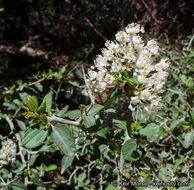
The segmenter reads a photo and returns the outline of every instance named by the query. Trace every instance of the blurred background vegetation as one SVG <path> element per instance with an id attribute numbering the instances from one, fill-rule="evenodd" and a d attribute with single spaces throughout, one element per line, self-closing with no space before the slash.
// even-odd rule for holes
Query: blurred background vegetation
<path id="1" fill-rule="evenodd" d="M 21 57 L 18 53 L 19 49 L 23 46 L 34 48 L 37 52 L 34 52 L 36 58 L 41 54 L 45 55 L 41 57 L 46 63 L 46 65 L 56 68 L 69 62 L 73 56 L 79 57 L 78 55 L 83 53 L 83 48 L 94 45 L 95 49 L 89 57 L 92 60 L 97 51 L 102 48 L 105 40 L 108 39 L 110 40 L 117 31 L 125 26 L 129 23 L 134 22 L 140 23 L 144 26 L 148 36 L 152 36 L 159 39 L 166 48 L 170 44 L 175 43 L 179 45 L 183 45 L 183 40 L 187 35 L 191 35 L 193 27 L 192 14 L 193 1 L 177 0 L 168 0 L 164 2 L 158 1 L 138 0 L 115 0 L 111 1 L 107 0 L 100 1 L 88 0 L 7 0 L 0 0 L 0 6 L 1 10 L 0 15 L 0 39 L 1 45 L 0 49 L 1 55 L 1 68 L 16 68 L 22 66 L 23 68 L 30 67 L 30 64 L 36 64 L 39 60 L 37 59 L 26 62 L 27 57 Z"/>
<path id="2" fill-rule="evenodd" d="M 86 69 L 92 64 L 95 57 L 104 46 L 106 40 L 112 40 L 116 32 L 125 27 L 128 23 L 135 22 L 145 26 L 146 38 L 156 38 L 165 52 L 162 52 L 171 59 L 170 73 L 164 96 L 164 107 L 157 118 L 152 118 L 151 121 L 164 129 L 165 133 L 156 134 L 161 137 L 159 141 L 148 136 L 139 134 L 139 130 L 149 123 L 133 123 L 133 134 L 135 138 L 142 138 L 144 142 L 141 148 L 148 151 L 142 151 L 142 156 L 140 160 L 132 163 L 128 163 L 125 175 L 125 180 L 133 179 L 135 181 L 149 181 L 158 177 L 161 181 L 165 179 L 170 180 L 174 177 L 181 181 L 192 181 L 193 163 L 193 148 L 192 144 L 194 139 L 193 130 L 194 119 L 193 108 L 193 73 L 194 69 L 193 60 L 194 56 L 193 49 L 193 12 L 194 2 L 190 0 L 168 0 L 164 1 L 156 0 L 46 0 L 0 0 L 0 134 L 0 140 L 14 137 L 10 130 L 10 123 L 6 118 L 10 118 L 14 125 L 14 133 L 24 131 L 29 127 L 33 126 L 24 116 L 20 106 L 25 104 L 27 95 L 35 95 L 39 101 L 43 101 L 44 96 L 51 90 L 53 94 L 53 112 L 57 112 L 67 106 L 72 110 L 79 109 L 81 104 L 89 104 L 89 99 L 83 95 L 84 83 L 81 67 L 82 63 Z M 99 116 L 104 120 L 104 125 L 89 131 L 90 135 L 82 136 L 78 149 L 78 155 L 65 173 L 61 174 L 61 155 L 57 149 L 43 152 L 37 149 L 41 161 L 33 157 L 31 167 L 35 174 L 31 179 L 34 183 L 27 189 L 53 189 L 105 189 L 109 190 L 116 189 L 109 183 L 117 179 L 117 163 L 124 134 L 123 129 L 124 123 L 107 119 L 105 112 Z M 7 167 L 0 170 L 0 174 L 4 180 L 10 181 L 19 171 L 20 182 L 10 185 L 9 189 L 25 188 L 21 183 L 25 174 L 24 168 Z M 106 101 L 109 94 L 105 93 L 96 101 L 101 104 Z M 42 180 L 50 183 L 37 182 L 37 175 L 41 170 Z M 191 185 L 181 189 L 186 190 L 192 189 Z M 76 119 L 71 113 L 68 117 Z M 56 166 L 49 168 L 52 163 Z M 121 110 L 126 110 L 122 106 Z M 139 168 L 149 168 L 144 170 Z M 14 173 L 14 169 L 19 170 Z M 9 176 L 12 171 L 13 175 Z"/>

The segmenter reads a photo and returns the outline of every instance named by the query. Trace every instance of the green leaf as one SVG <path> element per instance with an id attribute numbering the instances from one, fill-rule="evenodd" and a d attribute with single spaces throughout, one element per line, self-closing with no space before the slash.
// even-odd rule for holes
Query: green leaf
<path id="1" fill-rule="evenodd" d="M 41 92 L 43 91 L 43 85 L 39 83 L 38 83 L 34 85 L 36 86 L 35 87 Z"/>
<path id="2" fill-rule="evenodd" d="M 39 155 L 40 154 L 33 154 L 30 158 L 30 160 L 28 162 L 29 166 L 33 166 L 36 160 Z"/>
<path id="3" fill-rule="evenodd" d="M 48 145 L 50 146 L 46 145 L 43 145 L 39 150 L 39 152 L 55 152 L 56 150 L 56 149 L 55 145 Z"/>
<path id="4" fill-rule="evenodd" d="M 186 82 L 187 78 L 185 75 L 180 75 L 180 78 L 184 84 Z"/>
<path id="5" fill-rule="evenodd" d="M 194 52 L 192 52 L 187 56 L 190 58 L 194 57 Z"/>
<path id="6" fill-rule="evenodd" d="M 40 114 L 39 119 L 45 124 L 49 123 L 48 122 L 47 118 L 45 114 Z"/>
<path id="7" fill-rule="evenodd" d="M 96 132 L 98 133 L 95 133 L 99 136 L 104 138 L 107 139 L 108 131 L 108 129 L 106 128 L 104 128 L 102 129 Z"/>
<path id="8" fill-rule="evenodd" d="M 26 100 L 26 103 L 30 110 L 32 111 L 36 111 L 36 110 L 38 106 L 38 102 L 36 97 L 34 96 L 28 96 Z"/>
<path id="9" fill-rule="evenodd" d="M 183 157 L 181 158 L 177 160 L 176 160 L 174 168 L 176 170 L 179 165 L 184 162 L 185 162 L 185 158 Z"/>
<path id="10" fill-rule="evenodd" d="M 135 139 L 129 139 L 131 140 L 127 140 L 122 147 L 121 151 L 123 156 L 125 160 L 131 161 L 135 161 L 139 159 L 141 155 L 141 153 L 138 149 L 137 151 L 137 144 Z"/>
<path id="11" fill-rule="evenodd" d="M 25 109 L 25 111 L 30 111 L 28 107 L 26 106 L 21 106 L 22 109 Z"/>
<path id="12" fill-rule="evenodd" d="M 74 159 L 74 157 L 71 157 L 64 155 L 61 162 L 62 166 L 61 171 L 61 176 L 69 166 L 71 166 L 72 163 Z"/>
<path id="13" fill-rule="evenodd" d="M 131 78 L 130 79 L 128 78 L 126 79 L 129 84 L 131 85 L 138 84 L 138 80 L 137 77 L 135 77 Z"/>
<path id="14" fill-rule="evenodd" d="M 105 190 L 116 190 L 118 188 L 116 187 L 111 184 L 109 184 L 106 188 Z"/>
<path id="15" fill-rule="evenodd" d="M 20 128 L 21 130 L 25 131 L 26 130 L 26 126 L 24 122 L 20 120 L 16 119 L 17 124 Z"/>
<path id="16" fill-rule="evenodd" d="M 189 116 L 194 126 L 194 113 L 191 111 L 189 111 Z"/>
<path id="17" fill-rule="evenodd" d="M 141 135 L 146 136 L 149 141 L 158 141 L 160 140 L 160 136 L 163 136 L 164 134 L 163 130 L 157 125 L 153 123 L 152 123 L 150 124 L 149 124 L 144 128 L 139 131 Z"/>
<path id="18" fill-rule="evenodd" d="M 91 116 L 83 116 L 83 120 L 84 118 L 86 128 L 88 128 L 94 125 L 95 125 L 96 121 L 95 117 Z"/>
<path id="19" fill-rule="evenodd" d="M 170 125 L 170 128 L 173 129 L 181 124 L 184 120 L 184 118 L 180 119 L 173 119 Z"/>
<path id="20" fill-rule="evenodd" d="M 26 164 L 24 163 L 16 162 L 16 166 L 15 167 L 12 171 L 13 173 L 17 173 L 17 174 L 22 172 L 26 166 Z"/>
<path id="21" fill-rule="evenodd" d="M 35 113 L 31 112 L 27 112 L 26 111 L 25 116 L 27 119 L 31 118 L 35 119 L 39 116 Z"/>
<path id="22" fill-rule="evenodd" d="M 59 117 L 63 117 L 64 114 L 68 111 L 69 107 L 67 104 L 63 109 L 56 113 L 54 114 Z"/>
<path id="23" fill-rule="evenodd" d="M 27 190 L 27 189 L 24 184 L 24 183 L 17 181 L 16 181 L 12 183 L 12 189 L 15 190 Z"/>
<path id="24" fill-rule="evenodd" d="M 194 133 L 192 132 L 190 132 L 184 135 L 184 141 L 182 141 L 182 143 L 184 147 L 185 148 L 189 148 L 189 146 L 193 144 L 194 138 Z"/>
<path id="25" fill-rule="evenodd" d="M 37 112 L 40 113 L 45 113 L 46 111 L 46 102 L 43 102 L 39 107 Z"/>
<path id="26" fill-rule="evenodd" d="M 45 101 L 46 103 L 46 110 L 45 110 L 48 114 L 51 110 L 52 104 L 52 92 L 49 92 L 44 98 L 42 104 L 40 105 L 44 104 Z"/>
<path id="27" fill-rule="evenodd" d="M 3 105 L 3 106 L 7 107 L 8 110 L 17 110 L 18 107 L 13 103 L 4 102 Z"/>
<path id="28" fill-rule="evenodd" d="M 37 147 L 42 143 L 43 143 L 48 134 L 48 131 L 46 131 L 42 129 L 30 129 L 32 128 L 28 129 L 26 133 L 25 133 L 23 138 L 22 141 L 23 145 L 27 148 L 33 148 Z"/>
<path id="29" fill-rule="evenodd" d="M 33 173 L 31 177 L 31 179 L 33 183 L 33 184 L 38 185 L 43 185 L 42 179 L 40 177 L 37 173 Z"/>
<path id="30" fill-rule="evenodd" d="M 57 169 L 57 165 L 55 164 L 50 164 L 46 169 L 46 171 L 52 171 Z"/>
<path id="31" fill-rule="evenodd" d="M 51 137 L 53 141 L 60 149 L 64 154 L 68 156 L 73 157 L 75 152 L 75 141 L 73 135 L 69 129 L 64 125 L 60 124 L 57 124 L 53 129 L 53 131 L 51 135 Z"/>
<path id="32" fill-rule="evenodd" d="M 122 129 L 126 129 L 127 122 L 126 121 L 118 120 L 114 119 L 113 121 L 116 125 L 118 127 Z"/>
<path id="33" fill-rule="evenodd" d="M 103 158 L 103 157 L 109 160 L 110 158 L 108 155 L 108 151 L 109 153 L 110 149 L 107 145 L 103 144 L 99 146 L 99 149 L 101 153 L 101 157 Z"/>
<path id="34" fill-rule="evenodd" d="M 96 104 L 92 105 L 92 106 L 89 110 L 87 114 L 87 115 L 92 116 L 94 116 L 101 111 L 104 107 L 104 106 Z"/>
<path id="35" fill-rule="evenodd" d="M 74 111 L 69 111 L 64 114 L 61 115 L 61 117 L 66 117 L 73 120 L 78 119 L 81 115 L 81 111 L 79 110 L 72 110 Z"/>
<path id="36" fill-rule="evenodd" d="M 37 186 L 36 190 L 44 190 L 46 189 L 42 186 Z M 55 190 L 51 188 L 50 188 L 47 190 Z"/>

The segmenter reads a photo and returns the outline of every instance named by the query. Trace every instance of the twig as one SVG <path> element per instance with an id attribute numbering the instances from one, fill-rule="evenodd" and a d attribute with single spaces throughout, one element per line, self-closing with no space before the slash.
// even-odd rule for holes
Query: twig
<path id="1" fill-rule="evenodd" d="M 88 84 L 87 81 L 85 72 L 83 64 L 81 66 L 83 74 L 86 87 L 86 89 L 90 98 L 92 104 L 95 104 L 95 101 L 93 96 L 92 93 L 91 89 L 90 89 Z"/>
<path id="2" fill-rule="evenodd" d="M 88 179 L 90 179 L 90 172 L 91 172 L 91 170 L 96 164 L 95 161 L 93 161 L 88 165 L 87 177 L 88 177 Z M 93 165 L 94 164 L 94 165 Z M 92 165 L 93 165 L 93 166 Z"/>
<path id="3" fill-rule="evenodd" d="M 192 112 L 194 113 L 194 111 L 190 104 L 187 102 L 187 105 Z"/>
<path id="4" fill-rule="evenodd" d="M 16 178 L 11 181 L 7 183 L 6 184 L 2 177 L 0 177 L 0 178 L 2 182 L 1 184 L 0 182 L 0 187 L 2 187 L 7 186 L 20 178 L 21 177 Z"/>
<path id="5" fill-rule="evenodd" d="M 90 26 L 91 27 L 95 30 L 94 31 L 106 41 L 108 40 L 101 32 L 96 29 L 96 28 L 87 17 L 84 18 Z"/>
<path id="6" fill-rule="evenodd" d="M 15 135 L 18 141 L 19 153 L 20 156 L 23 163 L 26 164 L 26 160 L 25 159 L 22 151 L 23 149 L 21 139 L 19 133 L 16 133 Z M 25 179 L 25 184 L 27 187 L 28 183 L 28 176 L 26 176 Z"/>
<path id="7" fill-rule="evenodd" d="M 75 170 L 73 172 L 70 176 L 68 180 L 70 183 L 73 176 L 80 168 L 76 166 Z"/>
<path id="8" fill-rule="evenodd" d="M 6 115 L 5 119 L 8 123 L 10 127 L 11 131 L 12 134 L 14 127 L 14 125 L 11 119 Z"/>
<path id="9" fill-rule="evenodd" d="M 82 120 L 81 116 L 77 121 L 73 121 L 61 118 L 57 117 L 54 115 L 50 116 L 52 117 L 47 117 L 47 119 L 51 122 L 52 121 L 64 124 L 75 125 L 75 126 L 79 126 Z"/>
<path id="10" fill-rule="evenodd" d="M 36 84 L 41 82 L 47 79 L 48 76 L 45 76 L 47 77 L 42 77 L 44 78 L 40 79 L 37 81 L 30 83 L 29 86 L 31 86 L 36 85 Z"/>
<path id="11" fill-rule="evenodd" d="M 16 116 L 17 115 L 21 108 L 20 106 L 16 111 L 11 120 L 13 120 Z"/>
<path id="12" fill-rule="evenodd" d="M 100 190 L 103 190 L 103 184 L 102 186 L 103 178 L 102 174 L 100 174 L 100 175 Z"/>
<path id="13" fill-rule="evenodd" d="M 54 182 L 51 181 L 46 181 L 48 182 L 43 182 L 43 184 L 50 184 Z"/>
<path id="14" fill-rule="evenodd" d="M 19 151 L 20 156 L 23 163 L 26 163 L 24 156 L 22 152 L 22 148 L 23 150 L 22 145 L 21 139 L 19 133 L 16 133 L 16 137 L 18 141 Z"/>
<path id="15" fill-rule="evenodd" d="M 62 82 L 60 82 L 58 88 L 56 92 L 55 101 L 56 103 L 58 98 L 58 97 L 62 84 Z"/>
<path id="16" fill-rule="evenodd" d="M 194 39 L 194 34 L 189 42 L 187 49 L 188 50 L 189 50 L 192 43 Z"/>
<path id="17" fill-rule="evenodd" d="M 169 140 L 172 136 L 173 135 L 170 135 L 168 136 L 164 139 L 162 143 L 164 143 Z"/>

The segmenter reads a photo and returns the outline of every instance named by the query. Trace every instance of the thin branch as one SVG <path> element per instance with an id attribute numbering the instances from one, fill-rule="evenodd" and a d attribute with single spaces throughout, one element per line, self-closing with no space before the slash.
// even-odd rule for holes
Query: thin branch
<path id="1" fill-rule="evenodd" d="M 106 41 L 108 40 L 101 32 L 96 29 L 96 28 L 87 17 L 84 18 L 90 26 L 91 27 L 95 30 L 94 31 Z"/>
<path id="2" fill-rule="evenodd" d="M 19 133 L 15 133 L 17 134 L 15 135 L 18 141 L 19 152 L 21 159 L 23 163 L 26 163 L 26 161 L 22 152 L 22 148 L 23 150 L 22 145 L 21 139 Z"/>
<path id="3" fill-rule="evenodd" d="M 13 120 L 16 116 L 20 110 L 22 108 L 20 107 L 19 107 L 14 114 L 11 120 Z"/>
<path id="4" fill-rule="evenodd" d="M 187 102 L 187 105 L 192 112 L 194 113 L 194 111 L 190 104 Z"/>
<path id="5" fill-rule="evenodd" d="M 193 35 L 188 45 L 187 50 L 189 50 L 191 46 L 194 39 L 194 35 Z"/>
<path id="6" fill-rule="evenodd" d="M 52 117 L 47 117 L 47 118 L 51 123 L 52 121 L 64 124 L 74 125 L 75 126 L 79 126 L 82 120 L 81 116 L 77 121 L 73 121 L 61 118 L 57 117 L 54 115 L 50 116 Z"/>
<path id="7" fill-rule="evenodd" d="M 1 184 L 0 182 L 0 187 L 4 187 L 7 186 L 20 178 L 21 177 L 16 178 L 11 181 L 7 183 L 6 184 L 2 177 L 0 177 L 0 178 L 2 182 Z"/>
<path id="8" fill-rule="evenodd" d="M 43 78 L 29 84 L 29 86 L 32 86 L 37 84 L 47 79 L 48 76 L 44 77 Z"/>
<path id="9" fill-rule="evenodd" d="M 10 127 L 11 131 L 12 134 L 14 127 L 14 125 L 11 119 L 6 115 L 5 119 L 8 123 Z"/>
<path id="10" fill-rule="evenodd" d="M 68 180 L 70 183 L 73 176 L 80 168 L 76 166 L 75 170 L 73 171 Z"/>

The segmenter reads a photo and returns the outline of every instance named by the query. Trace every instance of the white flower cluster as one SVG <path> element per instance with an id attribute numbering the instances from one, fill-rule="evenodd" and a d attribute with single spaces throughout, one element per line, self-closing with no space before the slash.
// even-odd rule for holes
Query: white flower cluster
<path id="1" fill-rule="evenodd" d="M 13 141 L 9 139 L 5 144 L 0 151 L 0 165 L 8 165 L 10 161 L 11 162 L 14 162 L 16 158 L 16 145 Z"/>
<path id="2" fill-rule="evenodd" d="M 102 49 L 102 55 L 98 55 L 94 61 L 94 65 L 88 71 L 88 81 L 96 93 L 102 92 L 107 88 L 114 86 L 116 79 L 122 75 L 118 71 L 127 69 L 130 74 L 129 78 L 137 77 L 138 84 L 134 86 L 133 93 L 131 96 L 130 107 L 131 109 L 133 105 L 140 107 L 149 114 L 151 114 L 150 110 L 151 111 L 155 111 L 160 105 L 159 103 L 162 98 L 158 95 L 162 92 L 162 88 L 166 80 L 168 74 L 165 70 L 169 65 L 168 59 L 160 59 L 158 52 L 159 48 L 155 40 L 151 40 L 145 43 L 140 35 L 142 33 L 144 33 L 144 28 L 138 24 L 132 23 L 127 26 L 124 30 L 118 32 L 115 36 L 116 40 L 114 41 L 107 41 L 105 44 L 106 48 Z"/>

